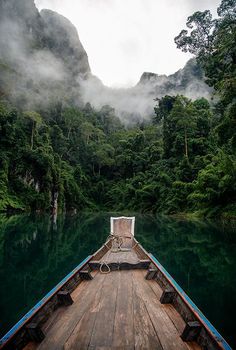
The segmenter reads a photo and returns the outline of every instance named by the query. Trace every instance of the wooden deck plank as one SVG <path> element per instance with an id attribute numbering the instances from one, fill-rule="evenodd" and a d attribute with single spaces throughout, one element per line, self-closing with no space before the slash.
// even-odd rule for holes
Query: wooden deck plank
<path id="1" fill-rule="evenodd" d="M 162 305 L 159 300 L 163 291 L 155 280 L 145 280 L 146 270 L 123 270 L 110 272 L 109 274 L 102 274 L 98 271 L 93 273 L 95 277 L 90 281 L 83 281 L 72 294 L 75 303 L 70 306 L 59 309 L 48 324 L 44 326 L 46 337 L 43 342 L 36 347 L 40 350 L 63 350 L 98 349 L 102 350 L 111 349 L 138 350 L 147 349 L 168 350 L 172 349 L 185 350 L 199 350 L 199 346 L 194 343 L 184 343 L 180 337 L 180 333 L 184 326 L 184 322 L 172 305 Z M 130 259 L 130 252 L 121 253 L 122 259 Z M 114 253 L 115 258 L 120 253 Z M 106 255 L 111 258 L 112 253 Z"/>
<path id="2" fill-rule="evenodd" d="M 102 296 L 100 300 L 99 306 L 99 311 L 96 318 L 91 338 L 89 346 L 89 349 L 93 349 L 97 347 L 111 347 L 113 338 L 115 313 L 116 309 L 117 293 L 119 282 L 119 271 L 115 271 L 105 275 L 105 278 L 102 291 Z"/>
<path id="3" fill-rule="evenodd" d="M 80 283 L 76 288 L 71 294 L 72 300 L 73 298 L 74 302 L 76 302 L 78 298 L 83 291 L 88 286 L 90 281 L 86 281 L 89 283 L 85 284 L 87 283 Z M 94 279 L 95 277 L 98 272 L 99 271 L 91 271 L 91 275 Z"/>
<path id="4" fill-rule="evenodd" d="M 36 350 L 37 348 L 37 344 L 34 342 L 30 341 L 24 348 L 24 350 Z"/>
<path id="5" fill-rule="evenodd" d="M 161 304 L 161 306 L 165 311 L 166 312 L 176 328 L 179 334 L 182 334 L 186 324 L 182 317 L 181 316 L 174 307 L 173 305 L 169 304 Z M 149 283 L 159 301 L 163 291 L 156 281 L 154 280 L 150 280 Z M 199 350 L 202 348 L 195 342 L 187 342 L 185 343 L 188 348 L 188 349 L 195 350 Z"/>
<path id="6" fill-rule="evenodd" d="M 98 291 L 95 296 L 94 300 L 92 302 L 89 309 L 82 317 L 67 340 L 64 346 L 64 350 L 74 350 L 87 349 L 89 345 L 91 338 L 96 318 L 100 308 L 100 301 L 102 294 L 103 288 L 103 284 L 105 279 L 105 275 L 99 287 Z"/>
<path id="7" fill-rule="evenodd" d="M 119 277 L 119 282 L 117 296 L 116 306 L 116 310 L 114 324 L 114 331 L 112 347 L 115 348 L 119 348 L 124 349 L 128 347 L 134 349 L 134 335 L 133 300 L 133 294 L 132 271 L 130 270 L 128 271 L 118 271 Z"/>
<path id="8" fill-rule="evenodd" d="M 97 274 L 95 278 L 91 281 L 83 281 L 80 285 L 84 284 L 84 288 L 80 288 L 81 293 L 77 295 L 77 300 L 72 305 L 68 307 L 62 315 L 55 321 L 53 326 L 46 335 L 45 340 L 39 345 L 38 350 L 58 350 L 62 349 L 65 343 L 84 314 L 88 311 L 93 300 L 104 278 L 104 275 Z M 93 287 L 91 288 L 90 284 L 93 284 Z"/>
<path id="9" fill-rule="evenodd" d="M 134 264 L 139 262 L 139 259 L 135 251 L 131 250 L 132 251 L 122 252 L 114 252 L 108 251 L 101 260 L 107 262 L 107 263 L 118 262 L 126 262 Z"/>
<path id="10" fill-rule="evenodd" d="M 49 332 L 49 331 L 53 326 L 57 319 L 58 319 L 62 316 L 64 312 L 67 307 L 68 306 L 60 306 L 59 308 L 54 311 L 47 321 L 42 327 L 42 330 L 45 334 Z"/>
<path id="11" fill-rule="evenodd" d="M 176 349 L 180 350 L 184 350 L 188 349 L 185 343 L 181 339 L 179 334 L 168 315 L 162 308 L 160 303 L 149 284 L 147 284 L 151 281 L 147 281 L 144 277 L 145 275 L 143 271 L 138 271 L 133 271 L 134 275 L 134 280 L 139 283 L 139 287 L 137 290 L 139 295 L 145 302 L 146 308 L 151 320 L 162 346 L 163 350 Z"/>
<path id="12" fill-rule="evenodd" d="M 146 306 L 143 298 L 146 296 L 140 296 L 139 284 L 132 272 L 133 286 L 133 294 L 134 316 L 134 329 L 135 345 L 135 349 L 139 350 L 144 349 L 152 349 L 163 350 L 152 323 L 146 308 Z"/>

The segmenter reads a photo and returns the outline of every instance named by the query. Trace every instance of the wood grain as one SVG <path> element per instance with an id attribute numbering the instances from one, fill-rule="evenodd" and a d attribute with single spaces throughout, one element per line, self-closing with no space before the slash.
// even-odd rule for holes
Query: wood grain
<path id="1" fill-rule="evenodd" d="M 99 313 L 101 296 L 103 291 L 103 285 L 105 277 L 103 277 L 103 279 L 95 296 L 91 303 L 89 308 L 85 314 L 84 312 L 84 314 L 68 338 L 64 346 L 64 350 L 72 350 L 87 349 L 91 339 L 92 333 L 97 315 Z"/>
<path id="2" fill-rule="evenodd" d="M 132 273 L 133 283 L 133 293 L 134 315 L 134 327 L 135 345 L 135 349 L 152 349 L 163 350 L 162 346 L 156 333 L 146 307 L 145 302 L 145 295 L 142 294 L 142 291 L 134 273 Z"/>
<path id="3" fill-rule="evenodd" d="M 144 277 L 143 271 L 133 271 L 135 280 L 139 283 L 139 287 L 137 290 L 138 294 L 144 301 L 149 315 L 158 337 L 162 346 L 163 350 L 176 349 L 180 350 L 184 350 L 188 349 L 185 343 L 181 339 L 178 332 L 167 314 L 161 306 L 160 302 L 157 299 L 152 289 L 149 285 L 150 281 L 147 281 Z"/>
<path id="4" fill-rule="evenodd" d="M 142 350 L 146 349 L 169 350 L 173 349 L 184 350 L 199 350 L 200 348 L 195 342 L 186 343 L 179 337 L 185 325 L 184 321 L 172 305 L 162 305 L 159 300 L 162 293 L 162 289 L 155 280 L 145 280 L 146 270 L 132 270 L 113 271 L 108 274 L 102 274 L 98 271 L 92 273 L 94 278 L 90 281 L 83 281 L 72 294 L 74 302 L 71 306 L 59 308 L 45 327 L 46 337 L 43 342 L 34 348 L 42 350 L 71 350 L 96 349 L 105 350 L 109 349 L 122 350 Z M 129 252 L 121 255 L 124 259 L 129 259 Z"/>
<path id="5" fill-rule="evenodd" d="M 89 349 L 92 349 L 96 346 L 102 346 L 104 347 L 111 346 L 113 337 L 115 312 L 116 310 L 117 293 L 119 282 L 119 272 L 116 271 L 106 275 L 103 286 L 101 298 L 98 306 L 99 310 L 95 322 L 89 346 Z"/>
<path id="6" fill-rule="evenodd" d="M 38 349 L 43 350 L 58 350 L 63 349 L 64 345 L 78 323 L 84 314 L 88 312 L 90 305 L 103 281 L 104 275 L 97 274 L 95 279 L 91 281 L 83 281 L 82 284 L 86 284 L 86 287 L 80 289 L 84 292 L 78 295 L 77 296 L 77 300 L 72 305 L 65 309 L 64 313 L 55 321 L 53 326 L 46 335 L 46 339 L 39 345 Z M 88 287 L 93 282 L 93 288 Z"/>
<path id="7" fill-rule="evenodd" d="M 116 309 L 114 323 L 114 331 L 112 347 L 118 347 L 122 348 L 129 347 L 134 348 L 134 317 L 133 312 L 134 314 L 133 307 L 133 290 L 132 271 L 122 272 L 118 271 L 119 278 L 119 282 L 117 296 L 116 305 Z"/>

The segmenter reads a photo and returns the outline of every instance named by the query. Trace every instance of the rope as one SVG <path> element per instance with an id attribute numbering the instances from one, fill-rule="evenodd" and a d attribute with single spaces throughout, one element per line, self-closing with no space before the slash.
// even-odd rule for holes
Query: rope
<path id="1" fill-rule="evenodd" d="M 122 237 L 116 236 L 114 234 L 114 237 L 112 237 L 112 245 L 111 252 L 116 253 L 122 250 L 121 245 L 122 247 L 123 241 Z"/>
<path id="2" fill-rule="evenodd" d="M 115 253 L 120 252 L 127 252 L 131 250 L 131 249 L 126 248 L 122 248 L 123 240 L 123 238 L 126 238 L 131 239 L 130 235 L 128 236 L 122 236 L 116 235 L 112 233 L 108 236 L 106 242 L 110 240 L 112 241 L 112 245 L 111 252 Z"/>
<path id="3" fill-rule="evenodd" d="M 128 236 L 121 236 L 110 233 L 109 237 L 108 235 L 105 245 L 110 239 L 112 243 L 111 252 L 115 253 L 122 252 L 127 252 L 132 250 L 127 248 L 122 248 L 123 240 L 123 238 L 127 238 L 131 239 L 130 235 Z M 103 261 L 102 261 L 100 265 L 100 273 L 105 274 L 107 274 L 111 272 L 111 270 L 107 262 Z M 106 270 L 104 270 L 104 267 L 106 267 Z M 116 245 L 118 246 L 115 246 Z"/>
<path id="4" fill-rule="evenodd" d="M 105 262 L 101 262 L 100 267 L 100 273 L 105 274 L 111 273 L 110 272 L 111 270 L 108 264 L 104 261 Z M 103 266 L 106 266 L 107 270 L 103 270 Z"/>

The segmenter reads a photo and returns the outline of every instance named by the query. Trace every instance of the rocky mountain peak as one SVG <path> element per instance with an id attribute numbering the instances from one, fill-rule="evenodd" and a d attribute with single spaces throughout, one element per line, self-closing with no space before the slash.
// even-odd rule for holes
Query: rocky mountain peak
<path id="1" fill-rule="evenodd" d="M 158 78 L 163 77 L 158 74 L 150 72 L 144 72 L 141 77 L 138 84 L 145 84 L 150 82 L 151 81 L 156 81 Z"/>
<path id="2" fill-rule="evenodd" d="M 90 68 L 87 54 L 82 45 L 79 39 L 78 33 L 75 27 L 68 19 L 61 15 L 57 13 L 50 10 L 42 10 L 40 14 L 44 24 L 44 34 L 48 47 L 52 53 L 61 58 L 69 71 L 74 75 L 81 75 L 86 77 L 90 72 Z"/>
<path id="3" fill-rule="evenodd" d="M 173 95 L 182 94 L 190 98 L 207 97 L 211 96 L 211 89 L 205 84 L 203 72 L 195 60 L 190 60 L 184 68 L 169 76 L 156 74 L 151 72 L 144 72 L 137 85 L 128 89 L 114 89 L 104 86 L 100 80 L 91 74 L 87 53 L 80 41 L 78 33 L 74 25 L 65 17 L 50 10 L 43 10 L 39 13 L 33 0 L 0 0 L 0 94 L 4 94 L 23 109 L 43 109 L 56 103 L 68 105 L 85 105 L 88 101 L 95 109 L 100 109 L 105 105 L 109 105 L 115 108 L 116 114 L 127 124 L 138 120 L 149 119 L 153 114 L 154 101 L 156 97 L 162 97 L 166 95 Z"/>
<path id="4" fill-rule="evenodd" d="M 34 108 L 38 106 L 42 108 L 59 100 L 66 100 L 75 103 L 79 100 L 79 80 L 87 77 L 90 73 L 90 69 L 87 54 L 81 43 L 76 29 L 68 19 L 50 10 L 43 10 L 40 14 L 33 0 L 0 0 L 0 30 L 1 34 L 0 39 L 0 91 L 6 92 L 14 103 L 20 103 L 22 108 Z"/>

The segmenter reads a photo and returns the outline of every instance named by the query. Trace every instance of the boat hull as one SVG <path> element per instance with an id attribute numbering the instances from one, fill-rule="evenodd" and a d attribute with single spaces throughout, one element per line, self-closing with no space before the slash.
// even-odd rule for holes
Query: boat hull
<path id="1" fill-rule="evenodd" d="M 84 260 L 25 315 L 0 341 L 0 349 L 27 349 L 28 345 L 32 349 L 67 349 L 67 350 L 88 348 L 121 349 L 184 349 L 210 349 L 231 349 L 224 339 L 156 258 L 151 254 L 147 253 L 134 237 L 134 218 L 111 218 L 111 224 L 112 234 L 99 250 Z"/>

